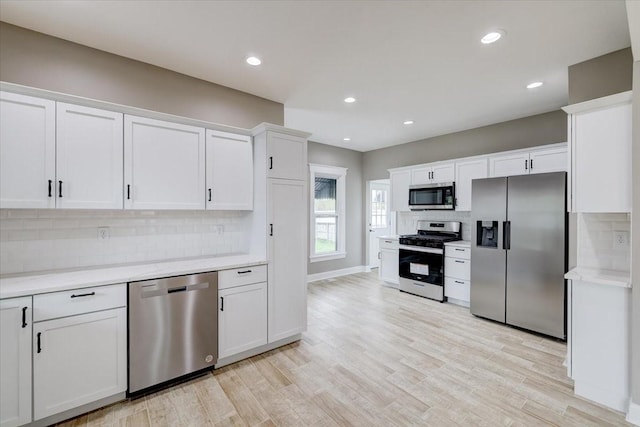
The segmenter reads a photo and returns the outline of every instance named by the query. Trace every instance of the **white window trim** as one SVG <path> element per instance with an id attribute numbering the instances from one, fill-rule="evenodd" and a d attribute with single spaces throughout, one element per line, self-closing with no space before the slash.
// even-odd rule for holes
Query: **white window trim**
<path id="1" fill-rule="evenodd" d="M 346 236 L 346 180 L 347 168 L 314 164 L 309 164 L 310 178 L 309 182 L 310 224 L 309 230 L 310 234 L 309 261 L 311 263 L 339 259 L 346 258 L 346 248 L 345 244 Z M 315 214 L 314 210 L 315 190 L 315 176 L 336 179 L 336 209 L 338 226 L 337 233 L 337 249 L 335 252 L 319 254 L 315 254 Z"/>

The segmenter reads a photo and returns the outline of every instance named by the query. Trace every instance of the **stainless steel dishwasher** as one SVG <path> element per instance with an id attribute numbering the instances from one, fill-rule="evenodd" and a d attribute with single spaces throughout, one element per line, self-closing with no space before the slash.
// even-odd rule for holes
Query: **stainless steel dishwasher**
<path id="1" fill-rule="evenodd" d="M 212 368 L 217 361 L 218 354 L 217 331 L 217 272 L 212 272 L 129 283 L 128 289 L 129 359 L 129 395 L 150 387 L 207 368 Z"/>

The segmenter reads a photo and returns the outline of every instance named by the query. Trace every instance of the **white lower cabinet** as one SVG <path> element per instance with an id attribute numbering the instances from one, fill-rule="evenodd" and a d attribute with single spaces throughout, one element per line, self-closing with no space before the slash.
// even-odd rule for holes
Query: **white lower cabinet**
<path id="1" fill-rule="evenodd" d="M 38 420 L 106 398 L 125 392 L 127 387 L 127 341 L 126 284 L 116 285 L 34 296 L 34 307 L 47 307 L 53 300 L 57 302 L 56 318 L 46 319 L 34 310 L 34 318 L 43 320 L 33 324 L 33 399 L 34 419 Z M 110 308 L 81 314 L 74 314 L 82 311 L 82 306 L 86 306 L 88 311 L 97 307 L 105 308 L 101 301 L 109 301 Z M 68 297 L 61 301 L 58 294 L 63 294 Z M 121 298 L 113 299 L 114 291 Z M 103 288 L 112 292 L 102 292 Z"/>
<path id="2" fill-rule="evenodd" d="M 32 420 L 32 350 L 31 346 L 32 328 L 32 296 L 0 300 L 0 427 L 14 427 L 28 423 Z"/>
<path id="3" fill-rule="evenodd" d="M 459 245 L 460 244 L 445 244 L 445 264 L 444 269 L 445 275 L 444 292 L 449 302 L 468 307 L 470 304 L 470 247 Z"/>
<path id="4" fill-rule="evenodd" d="M 398 240 L 390 239 L 380 239 L 380 253 L 379 279 L 383 281 L 397 286 L 399 283 L 399 255 Z"/>
<path id="5" fill-rule="evenodd" d="M 218 313 L 219 331 L 219 358 L 225 358 L 262 345 L 267 344 L 267 282 L 240 286 L 219 290 L 219 309 Z"/>

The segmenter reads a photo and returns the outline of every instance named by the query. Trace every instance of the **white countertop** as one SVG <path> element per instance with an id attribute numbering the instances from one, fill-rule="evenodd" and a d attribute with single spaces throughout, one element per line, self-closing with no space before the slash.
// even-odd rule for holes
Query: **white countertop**
<path id="1" fill-rule="evenodd" d="M 266 259 L 260 256 L 243 254 L 216 257 L 194 258 L 181 260 L 110 267 L 104 268 L 82 269 L 26 276 L 0 278 L 0 299 L 31 295 L 73 289 L 151 279 L 202 272 L 238 268 L 267 263 Z"/>
<path id="2" fill-rule="evenodd" d="M 566 279 L 577 281 L 582 281 L 604 285 L 622 287 L 627 288 L 631 288 L 631 280 L 629 272 L 623 272 L 612 270 L 596 269 L 592 268 L 576 267 L 564 275 Z"/>
<path id="3" fill-rule="evenodd" d="M 378 237 L 379 239 L 386 240 L 399 240 L 399 235 L 388 235 L 386 236 L 382 236 Z"/>
<path id="4" fill-rule="evenodd" d="M 471 242 L 466 240 L 461 240 L 457 241 L 447 242 L 446 241 L 445 246 L 459 247 L 464 248 L 470 248 L 471 244 Z"/>

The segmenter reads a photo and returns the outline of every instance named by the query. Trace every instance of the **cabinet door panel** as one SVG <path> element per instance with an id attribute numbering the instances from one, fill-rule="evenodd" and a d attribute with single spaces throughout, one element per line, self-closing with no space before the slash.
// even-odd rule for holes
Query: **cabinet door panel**
<path id="1" fill-rule="evenodd" d="M 267 282 L 247 285 L 224 289 L 219 291 L 220 302 L 219 313 L 219 357 L 224 358 L 263 345 L 267 343 Z"/>
<path id="2" fill-rule="evenodd" d="M 455 209 L 458 211 L 471 211 L 471 196 L 472 180 L 475 179 L 486 178 L 488 174 L 488 160 L 485 158 L 459 162 L 456 163 L 456 176 L 455 180 L 456 188 L 456 205 Z"/>
<path id="3" fill-rule="evenodd" d="M 409 188 L 411 180 L 411 172 L 407 169 L 406 171 L 390 172 L 391 190 L 391 210 L 396 212 L 409 211 L 408 198 L 409 200 Z"/>
<path id="4" fill-rule="evenodd" d="M 381 258 L 379 270 L 379 278 L 384 281 L 395 284 L 399 284 L 399 269 L 398 250 L 380 249 Z"/>
<path id="5" fill-rule="evenodd" d="M 126 308 L 116 309 L 41 322 L 34 325 L 34 360 L 33 364 L 34 380 L 34 419 L 39 419 L 104 398 L 112 396 L 125 391 L 127 387 L 126 332 Z"/>
<path id="6" fill-rule="evenodd" d="M 269 179 L 268 188 L 269 205 L 267 214 L 269 231 L 273 234 L 268 236 L 268 259 L 269 335 L 269 342 L 273 342 L 305 331 L 307 322 L 306 301 L 307 229 L 307 198 L 306 183 L 301 181 Z"/>
<path id="7" fill-rule="evenodd" d="M 431 183 L 431 175 L 432 169 L 429 167 L 422 168 L 411 169 L 411 185 L 415 185 L 426 184 Z"/>
<path id="8" fill-rule="evenodd" d="M 205 131 L 201 128 L 126 115 L 125 120 L 125 208 L 134 209 L 205 209 Z"/>
<path id="9" fill-rule="evenodd" d="M 56 200 L 57 207 L 66 208 L 111 209 L 121 209 L 123 205 L 123 115 L 119 113 L 57 102 L 56 133 L 57 137 L 56 156 L 56 174 L 58 183 L 56 187 L 59 191 L 62 180 L 62 194 L 58 193 Z"/>
<path id="10" fill-rule="evenodd" d="M 278 178 L 298 180 L 306 180 L 307 174 L 307 160 L 306 145 L 303 138 L 269 131 L 267 139 L 267 176 L 270 178 Z"/>
<path id="11" fill-rule="evenodd" d="M 32 330 L 32 297 L 23 297 L 4 300 L 0 300 L 0 427 L 12 427 L 29 423 L 32 419 L 31 403 L 32 389 L 31 384 L 32 372 L 31 368 L 32 364 L 31 344 Z"/>
<path id="12" fill-rule="evenodd" d="M 621 105 L 614 107 L 575 115 L 573 130 L 574 140 L 572 147 L 574 151 L 574 175 L 576 191 L 574 195 L 577 212 L 631 212 L 631 105 Z"/>
<path id="13" fill-rule="evenodd" d="M 445 163 L 443 164 L 434 164 L 431 169 L 432 169 L 432 182 L 435 183 L 449 182 L 453 182 L 455 178 L 455 168 L 454 163 Z"/>
<path id="14" fill-rule="evenodd" d="M 489 160 L 490 164 L 490 177 L 499 177 L 529 174 L 529 152 L 520 153 L 516 153 L 505 155 L 495 156 L 491 156 Z"/>
<path id="15" fill-rule="evenodd" d="M 0 92 L 0 208 L 53 208 L 55 204 L 55 189 L 53 185 L 55 178 L 55 102 L 48 100 L 5 92 Z M 50 197 L 48 190 L 50 180 L 52 186 Z"/>
<path id="16" fill-rule="evenodd" d="M 253 210 L 253 149 L 250 137 L 221 132 L 207 131 L 206 152 L 206 161 L 207 201 L 206 208 L 214 210 Z"/>
<path id="17" fill-rule="evenodd" d="M 535 151 L 530 152 L 530 173 L 542 173 L 567 171 L 568 165 L 568 160 L 567 147 L 559 148 Z"/>

